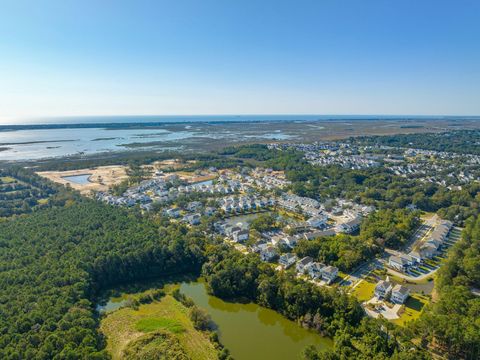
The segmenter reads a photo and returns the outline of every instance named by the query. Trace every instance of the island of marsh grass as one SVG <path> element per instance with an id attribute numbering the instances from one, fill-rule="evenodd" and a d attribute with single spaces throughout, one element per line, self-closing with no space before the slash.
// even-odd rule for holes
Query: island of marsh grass
<path id="1" fill-rule="evenodd" d="M 174 298 L 171 293 L 175 287 L 169 286 L 164 289 L 167 293 L 160 300 L 147 304 L 139 305 L 138 308 L 125 307 L 106 314 L 101 321 L 100 330 L 107 338 L 107 349 L 113 359 L 138 359 L 136 348 L 143 349 L 152 354 L 172 350 L 175 343 L 176 352 L 183 354 L 179 359 L 218 359 L 217 350 L 214 343 L 210 341 L 209 333 L 196 330 L 189 316 L 190 309 L 185 306 Z M 144 354 L 148 359 L 148 354 Z"/>

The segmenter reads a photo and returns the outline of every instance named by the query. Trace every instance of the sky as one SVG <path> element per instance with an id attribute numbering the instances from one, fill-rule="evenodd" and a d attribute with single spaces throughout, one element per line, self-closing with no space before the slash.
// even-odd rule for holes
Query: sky
<path id="1" fill-rule="evenodd" d="M 41 0 L 0 0 L 0 118 L 13 122 L 20 118 L 79 115 L 176 115 L 199 114 L 368 114 L 480 115 L 480 0 L 288 0 L 130 0 Z"/>

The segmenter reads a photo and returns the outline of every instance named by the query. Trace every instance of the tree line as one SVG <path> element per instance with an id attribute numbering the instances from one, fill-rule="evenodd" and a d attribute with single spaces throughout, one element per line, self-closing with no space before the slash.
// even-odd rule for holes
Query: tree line
<path id="1" fill-rule="evenodd" d="M 89 200 L 79 199 L 64 206 L 40 210 L 24 217 L 13 218 L 0 224 L 0 359 L 105 359 L 110 357 L 104 350 L 104 341 L 97 331 L 98 324 L 94 308 L 95 297 L 101 289 L 117 284 L 152 277 L 199 270 L 203 261 L 205 241 L 204 236 L 181 225 L 170 225 L 147 218 L 136 212 L 112 207 Z"/>

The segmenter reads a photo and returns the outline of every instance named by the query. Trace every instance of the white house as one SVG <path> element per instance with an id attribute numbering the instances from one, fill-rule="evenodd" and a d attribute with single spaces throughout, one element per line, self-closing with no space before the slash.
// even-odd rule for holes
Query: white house
<path id="1" fill-rule="evenodd" d="M 420 251 L 419 251 L 422 258 L 423 259 L 427 258 L 430 259 L 434 257 L 437 252 L 437 249 L 435 245 L 429 243 L 425 243 L 420 249 Z"/>
<path id="2" fill-rule="evenodd" d="M 180 216 L 180 209 L 178 208 L 170 208 L 165 211 L 165 214 L 170 217 L 176 218 Z"/>
<path id="3" fill-rule="evenodd" d="M 322 277 L 322 271 L 325 266 L 322 264 L 317 262 L 313 262 L 308 268 L 308 272 L 311 278 L 312 277 L 314 279 L 318 279 Z"/>
<path id="4" fill-rule="evenodd" d="M 200 209 L 203 205 L 201 202 L 197 201 L 194 201 L 187 204 L 186 209 L 189 211 L 196 211 Z"/>
<path id="5" fill-rule="evenodd" d="M 235 242 L 243 242 L 248 240 L 249 238 L 249 231 L 245 229 L 240 229 L 233 232 L 232 233 L 232 237 Z"/>
<path id="6" fill-rule="evenodd" d="M 296 265 L 296 271 L 301 274 L 303 274 L 313 262 L 313 258 L 307 256 L 298 261 Z"/>
<path id="7" fill-rule="evenodd" d="M 405 271 L 408 267 L 408 266 L 412 265 L 412 262 L 405 257 L 409 255 L 405 255 L 403 256 L 390 256 L 388 263 L 389 267 L 399 271 Z"/>
<path id="8" fill-rule="evenodd" d="M 336 234 L 335 230 L 331 229 L 326 229 L 328 230 L 316 231 L 305 233 L 303 234 L 303 238 L 310 241 L 311 240 L 318 238 L 322 236 L 332 236 Z"/>
<path id="9" fill-rule="evenodd" d="M 205 207 L 204 213 L 206 216 L 210 216 L 214 214 L 215 214 L 216 210 L 215 208 L 211 207 L 207 207 L 206 209 Z"/>
<path id="10" fill-rule="evenodd" d="M 307 220 L 308 225 L 312 227 L 319 228 L 323 227 L 325 226 L 328 219 L 328 217 L 322 214 L 323 215 L 314 216 Z"/>
<path id="11" fill-rule="evenodd" d="M 399 284 L 398 284 L 392 289 L 391 296 L 391 302 L 399 304 L 403 304 L 409 296 L 410 290 L 406 287 L 403 286 Z"/>
<path id="12" fill-rule="evenodd" d="M 322 269 L 322 279 L 328 283 L 326 284 L 329 284 L 335 280 L 338 274 L 338 268 L 331 266 L 327 266 Z"/>
<path id="13" fill-rule="evenodd" d="M 420 263 L 421 263 L 423 259 L 419 251 L 412 251 L 408 254 L 415 262 Z"/>
<path id="14" fill-rule="evenodd" d="M 296 245 L 298 241 L 298 239 L 296 237 L 292 236 L 288 236 L 283 239 L 286 245 L 290 247 L 290 248 L 294 248 Z"/>
<path id="15" fill-rule="evenodd" d="M 294 254 L 290 253 L 286 253 L 286 254 L 281 255 L 279 259 L 279 264 L 283 266 L 285 269 L 289 267 L 294 264 L 297 260 L 297 256 Z"/>
<path id="16" fill-rule="evenodd" d="M 200 214 L 191 214 L 193 215 L 188 215 L 184 216 L 183 221 L 187 222 L 191 225 L 196 225 L 200 224 L 201 220 L 201 218 Z"/>
<path id="17" fill-rule="evenodd" d="M 275 248 L 272 246 L 268 246 L 260 252 L 260 257 L 262 261 L 271 261 L 276 255 L 277 257 L 277 252 Z"/>
<path id="18" fill-rule="evenodd" d="M 359 229 L 361 221 L 361 217 L 357 217 L 353 219 L 341 224 L 337 225 L 336 230 L 341 233 L 351 234 Z"/>
<path id="19" fill-rule="evenodd" d="M 387 276 L 387 280 L 382 280 L 378 282 L 375 288 L 375 296 L 379 298 L 388 298 L 392 290 L 392 286 Z"/>

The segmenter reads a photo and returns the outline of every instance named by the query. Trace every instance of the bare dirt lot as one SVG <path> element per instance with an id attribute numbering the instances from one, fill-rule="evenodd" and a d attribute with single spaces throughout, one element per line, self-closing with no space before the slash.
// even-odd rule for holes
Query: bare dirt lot
<path id="1" fill-rule="evenodd" d="M 126 170 L 126 166 L 113 165 L 115 166 L 104 166 L 93 168 L 81 169 L 65 171 L 52 171 L 38 172 L 37 174 L 59 184 L 68 185 L 72 188 L 79 191 L 84 195 L 88 194 L 92 191 L 105 191 L 112 186 L 118 184 L 127 178 Z M 84 183 L 78 183 L 68 179 L 68 177 L 74 176 L 78 176 L 81 175 L 88 175 L 88 182 Z"/>

